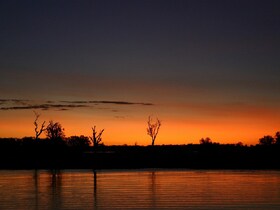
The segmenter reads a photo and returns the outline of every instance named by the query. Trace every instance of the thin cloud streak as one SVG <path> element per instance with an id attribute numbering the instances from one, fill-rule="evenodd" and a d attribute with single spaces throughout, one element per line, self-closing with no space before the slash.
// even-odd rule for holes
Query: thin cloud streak
<path id="1" fill-rule="evenodd" d="M 6 99 L 0 99 L 0 110 L 4 111 L 11 110 L 21 110 L 38 109 L 45 110 L 56 109 L 59 111 L 66 111 L 70 109 L 77 108 L 89 108 L 99 104 L 123 105 L 132 105 L 151 106 L 155 104 L 149 103 L 139 103 L 123 101 L 104 101 L 106 100 L 100 101 L 61 101 L 58 103 L 54 101 L 45 101 L 44 103 L 40 104 L 39 104 L 34 101 L 28 100 Z"/>
<path id="2" fill-rule="evenodd" d="M 137 102 L 120 101 L 109 101 L 104 100 L 100 101 L 62 101 L 60 102 L 67 103 L 84 104 L 88 103 L 91 104 L 107 104 L 124 105 L 136 105 L 151 106 L 155 104 L 151 103 Z"/>
<path id="3" fill-rule="evenodd" d="M 1 105 L 4 104 L 11 103 L 25 105 L 31 100 L 29 100 L 15 99 L 0 99 L 0 103 Z"/>
<path id="4" fill-rule="evenodd" d="M 52 105 L 48 104 L 43 104 L 41 105 L 36 105 L 20 106 L 3 107 L 0 108 L 0 110 L 22 110 L 33 109 L 37 109 L 48 110 L 54 108 L 59 108 L 61 110 L 67 110 L 67 108 L 74 108 L 89 107 L 85 105 L 66 105 L 56 104 Z"/>

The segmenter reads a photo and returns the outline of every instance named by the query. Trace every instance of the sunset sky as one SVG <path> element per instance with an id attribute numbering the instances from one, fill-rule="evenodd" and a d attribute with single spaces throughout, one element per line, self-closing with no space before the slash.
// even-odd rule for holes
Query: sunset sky
<path id="1" fill-rule="evenodd" d="M 13 137 L 34 136 L 34 111 L 41 114 L 39 122 L 52 120 L 60 122 L 65 129 L 66 136 L 77 135 L 91 135 L 91 127 L 96 125 L 98 129 L 105 129 L 103 141 L 106 145 L 115 144 L 129 144 L 147 145 L 152 142 L 146 132 L 147 119 L 150 115 L 163 121 L 155 144 L 179 144 L 198 143 L 202 137 L 210 137 L 214 142 L 254 144 L 264 135 L 274 135 L 280 128 L 280 0 L 274 0 L 93 0 L 37 1 L 7 0 L 0 2 L 0 137 Z"/>

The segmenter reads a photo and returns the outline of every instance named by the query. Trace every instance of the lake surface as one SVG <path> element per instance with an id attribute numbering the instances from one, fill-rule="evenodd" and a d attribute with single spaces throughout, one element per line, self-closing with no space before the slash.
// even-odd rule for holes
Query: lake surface
<path id="1" fill-rule="evenodd" d="M 237 171 L 215 170 L 118 170 L 98 171 L 94 172 L 91 170 L 62 170 L 58 171 L 36 170 L 2 170 L 0 173 L 0 209 L 86 209 L 280 209 L 280 171 Z"/>

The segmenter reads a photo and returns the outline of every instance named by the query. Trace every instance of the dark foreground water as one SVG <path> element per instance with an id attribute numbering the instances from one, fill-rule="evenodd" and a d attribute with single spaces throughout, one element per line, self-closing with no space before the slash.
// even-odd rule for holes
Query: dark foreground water
<path id="1" fill-rule="evenodd" d="M 209 170 L 137 170 L 131 171 L 127 170 L 119 171 L 112 170 L 108 171 L 74 170 L 49 171 L 43 170 L 28 170 L 24 171 L 20 170 L 2 170 L 0 173 L 0 209 L 94 209 L 280 209 L 280 171 L 229 171 L 217 170 L 213 171 Z"/>

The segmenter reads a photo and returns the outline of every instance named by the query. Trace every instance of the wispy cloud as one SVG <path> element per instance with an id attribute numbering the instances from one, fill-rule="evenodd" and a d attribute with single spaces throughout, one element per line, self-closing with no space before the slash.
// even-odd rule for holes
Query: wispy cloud
<path id="1" fill-rule="evenodd" d="M 28 100 L 8 99 L 0 99 L 0 110 L 4 111 L 9 110 L 27 110 L 32 109 L 49 110 L 66 111 L 70 109 L 79 108 L 88 108 L 93 107 L 96 105 L 102 104 L 107 105 L 105 104 L 118 105 L 134 105 L 147 106 L 151 106 L 155 104 L 149 103 L 138 102 L 118 101 L 109 101 L 105 100 L 99 101 L 58 101 L 60 102 L 52 101 L 46 101 L 39 103 L 35 101 Z M 119 110 L 113 109 L 115 113 Z"/>
<path id="2" fill-rule="evenodd" d="M 35 105 L 19 106 L 13 106 L 1 107 L 0 110 L 19 110 L 36 109 L 47 110 L 51 109 L 68 110 L 69 108 L 73 108 L 88 107 L 85 105 L 70 105 L 54 104 L 41 104 L 39 105 Z"/>
<path id="3" fill-rule="evenodd" d="M 20 105 L 26 105 L 30 100 L 15 99 L 0 99 L 0 103 L 1 105 L 6 104 L 12 103 Z"/>
<path id="4" fill-rule="evenodd" d="M 83 104 L 87 104 L 85 103 L 92 104 L 107 104 L 124 105 L 137 105 L 150 106 L 155 105 L 151 103 L 137 102 L 120 101 L 111 101 L 103 100 L 101 101 L 62 101 L 60 102 L 66 103 Z"/>

